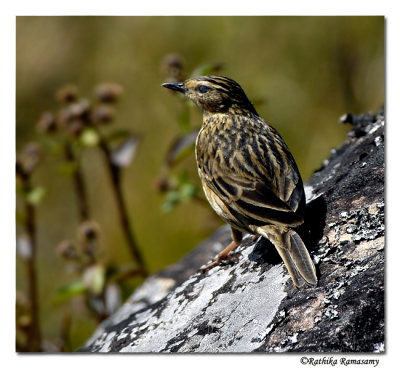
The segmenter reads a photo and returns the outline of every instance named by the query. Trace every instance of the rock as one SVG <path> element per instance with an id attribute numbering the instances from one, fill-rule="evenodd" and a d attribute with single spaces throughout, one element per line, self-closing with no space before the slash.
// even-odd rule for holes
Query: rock
<path id="1" fill-rule="evenodd" d="M 341 121 L 353 123 L 354 128 L 343 145 L 335 150 L 306 184 L 307 205 L 306 226 L 301 230 L 317 268 L 319 282 L 316 287 L 296 289 L 273 246 L 266 239 L 247 236 L 237 250 L 237 261 L 224 264 L 205 273 L 199 272 L 199 268 L 231 241 L 228 227 L 223 227 L 178 263 L 148 278 L 144 283 L 117 312 L 101 324 L 94 334 L 80 351 L 89 352 L 349 352 L 384 352 L 384 114 L 380 113 L 357 116 L 348 115 Z"/>

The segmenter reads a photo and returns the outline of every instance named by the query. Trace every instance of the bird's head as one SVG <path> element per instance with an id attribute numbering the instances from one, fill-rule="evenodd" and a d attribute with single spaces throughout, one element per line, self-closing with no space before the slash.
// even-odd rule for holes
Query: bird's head
<path id="1" fill-rule="evenodd" d="M 248 114 L 250 113 L 257 114 L 253 106 L 238 83 L 231 79 L 223 76 L 203 76 L 189 79 L 183 82 L 175 83 L 165 83 L 161 86 L 183 93 L 199 107 L 203 113 L 232 113 L 236 114 L 240 113 Z"/>

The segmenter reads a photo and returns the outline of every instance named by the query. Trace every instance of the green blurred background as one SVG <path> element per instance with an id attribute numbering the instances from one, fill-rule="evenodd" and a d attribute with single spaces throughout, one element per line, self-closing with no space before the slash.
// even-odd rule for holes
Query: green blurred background
<path id="1" fill-rule="evenodd" d="M 292 151 L 305 181 L 329 154 L 330 149 L 339 145 L 346 139 L 347 127 L 338 123 L 338 118 L 346 112 L 359 113 L 376 110 L 384 104 L 384 17 L 17 17 L 16 112 L 17 152 L 27 142 L 39 139 L 34 126 L 43 111 L 56 110 L 55 91 L 65 84 L 76 84 L 81 95 L 91 97 L 96 84 L 109 81 L 121 84 L 125 92 L 117 107 L 115 126 L 131 129 L 140 135 L 141 140 L 137 156 L 122 178 L 136 237 L 150 269 L 154 272 L 178 260 L 222 224 L 211 212 L 209 208 L 194 201 L 183 204 L 168 214 L 160 210 L 163 199 L 154 186 L 172 139 L 179 133 L 177 118 L 181 101 L 159 85 L 166 80 L 160 64 L 167 54 L 176 53 L 183 57 L 188 74 L 204 63 L 223 63 L 222 73 L 239 82 L 251 100 L 264 102 L 256 106 L 259 114 L 278 129 Z M 60 321 L 60 309 L 70 306 L 54 306 L 51 300 L 55 292 L 73 277 L 65 269 L 65 263 L 56 256 L 54 248 L 60 240 L 74 237 L 78 223 L 75 199 L 70 181 L 57 174 L 58 158 L 47 156 L 34 177 L 34 182 L 46 187 L 46 196 L 38 208 L 38 276 L 43 333 L 46 339 L 56 340 Z M 101 243 L 106 258 L 116 263 L 127 263 L 130 259 L 116 217 L 116 208 L 100 154 L 95 149 L 85 154 L 83 164 L 93 216 L 101 228 Z M 95 326 L 95 322 L 78 309 L 74 316 L 72 335 L 75 348 L 84 342 Z M 198 181 L 193 156 L 181 163 L 194 181 Z M 17 261 L 17 289 L 26 289 L 23 264 Z M 194 107 L 191 112 L 192 127 L 200 127 L 201 115 Z"/>

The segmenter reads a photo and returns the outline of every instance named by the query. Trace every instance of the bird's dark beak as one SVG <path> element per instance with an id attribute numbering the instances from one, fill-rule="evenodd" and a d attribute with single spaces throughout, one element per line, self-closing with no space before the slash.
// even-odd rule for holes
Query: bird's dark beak
<path id="1" fill-rule="evenodd" d="M 163 87 L 176 91 L 183 93 L 185 93 L 186 89 L 185 91 L 184 84 L 182 82 L 178 82 L 176 83 L 166 83 L 162 84 Z"/>

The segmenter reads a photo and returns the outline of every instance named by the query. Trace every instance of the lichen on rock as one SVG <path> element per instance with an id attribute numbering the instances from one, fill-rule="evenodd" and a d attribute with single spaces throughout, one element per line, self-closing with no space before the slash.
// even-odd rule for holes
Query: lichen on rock
<path id="1" fill-rule="evenodd" d="M 384 207 L 384 116 L 382 112 L 357 116 L 348 115 L 341 121 L 353 124 L 353 129 L 342 146 L 331 151 L 331 155 L 306 183 L 307 208 L 306 223 L 303 234 L 318 272 L 319 284 L 313 288 L 295 289 L 276 251 L 266 239 L 247 236 L 237 250 L 237 261 L 221 265 L 205 273 L 199 272 L 199 268 L 229 242 L 230 234 L 228 227 L 223 227 L 178 263 L 150 277 L 113 316 L 103 322 L 81 351 L 94 352 L 331 352 L 384 352 Z"/>

